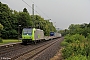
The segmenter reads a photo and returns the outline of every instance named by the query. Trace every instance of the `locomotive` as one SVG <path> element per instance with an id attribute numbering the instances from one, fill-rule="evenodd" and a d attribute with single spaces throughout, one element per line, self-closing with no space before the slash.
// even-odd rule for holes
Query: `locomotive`
<path id="1" fill-rule="evenodd" d="M 50 40 L 58 37 L 62 37 L 60 35 L 59 36 L 57 32 L 57 35 L 55 32 L 55 35 L 53 37 L 49 36 L 48 37 L 44 36 L 44 31 L 40 29 L 32 28 L 23 28 L 22 33 L 22 43 L 25 44 L 32 42 L 34 42 L 36 44 L 37 41 L 46 40 Z"/>
<path id="2" fill-rule="evenodd" d="M 45 39 L 44 38 L 44 31 L 40 29 L 30 28 L 24 28 L 22 31 L 22 43 L 28 44 L 26 43 L 31 42 L 35 42 L 36 44 L 36 41 L 41 40 Z"/>

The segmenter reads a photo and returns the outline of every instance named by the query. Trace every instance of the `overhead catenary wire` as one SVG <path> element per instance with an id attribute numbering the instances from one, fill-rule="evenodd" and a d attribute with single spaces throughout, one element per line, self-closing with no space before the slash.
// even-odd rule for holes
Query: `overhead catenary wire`
<path id="1" fill-rule="evenodd" d="M 41 14 L 37 11 L 32 8 L 26 1 L 22 0 L 22 1 L 35 11 L 37 13 L 41 16 Z M 47 17 L 51 20 L 40 8 L 31 0 L 35 5 L 35 7 L 36 7 Z"/>
<path id="2" fill-rule="evenodd" d="M 22 1 L 35 11 L 37 13 L 41 16 L 39 13 L 40 12 L 38 12 L 31 7 L 28 3 L 23 0 Z"/>
<path id="3" fill-rule="evenodd" d="M 35 5 L 45 16 L 49 18 L 38 6 L 34 3 L 35 2 L 31 0 Z"/>

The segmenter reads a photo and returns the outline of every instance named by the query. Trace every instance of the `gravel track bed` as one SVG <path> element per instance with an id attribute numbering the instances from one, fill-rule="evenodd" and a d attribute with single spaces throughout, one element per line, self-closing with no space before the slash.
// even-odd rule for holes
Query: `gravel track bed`
<path id="1" fill-rule="evenodd" d="M 14 50 L 20 49 L 25 46 L 21 45 L 19 45 L 13 46 L 13 45 L 9 47 L 7 47 L 5 48 L 0 50 L 0 55 L 6 53 L 7 53 Z"/>
<path id="2" fill-rule="evenodd" d="M 15 56 L 20 57 L 18 56 L 22 55 L 27 52 L 33 49 L 35 49 L 35 48 L 44 44 L 44 45 L 50 43 L 52 41 L 54 40 L 52 40 L 50 41 L 38 43 L 35 45 L 28 45 L 23 47 L 19 49 L 16 49 L 7 53 L 1 54 L 0 57 L 1 59 L 5 58 L 10 59 L 15 57 L 16 58 Z M 17 46 L 17 48 L 18 48 L 18 47 Z"/>
<path id="3" fill-rule="evenodd" d="M 16 45 L 10 44 L 12 45 L 0 46 L 0 52 L 5 51 L 9 49 L 12 49 L 17 47 L 22 44 L 14 44 Z"/>
<path id="4" fill-rule="evenodd" d="M 53 44 L 53 45 L 46 49 L 42 52 L 31 59 L 28 60 L 50 60 L 50 58 L 52 58 L 57 52 L 61 47 L 60 48 L 60 43 L 63 39 L 64 38 L 59 38 L 57 43 Z"/>
<path id="5" fill-rule="evenodd" d="M 44 45 L 43 45 L 27 53 L 22 56 L 21 56 L 18 58 L 14 60 L 27 60 L 33 58 L 33 57 L 46 49 L 57 42 L 57 40 L 52 40 L 54 41 L 48 44 Z"/>
<path id="6" fill-rule="evenodd" d="M 21 44 L 21 42 L 17 42 L 19 43 L 11 43 L 0 45 L 0 49 L 5 49 L 7 47 L 17 46 Z"/>

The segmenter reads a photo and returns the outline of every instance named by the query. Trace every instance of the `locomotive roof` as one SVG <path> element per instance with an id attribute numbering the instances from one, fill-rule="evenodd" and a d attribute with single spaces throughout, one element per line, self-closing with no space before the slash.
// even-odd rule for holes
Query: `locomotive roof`
<path id="1" fill-rule="evenodd" d="M 25 29 L 34 29 L 32 28 L 22 28 Z M 34 28 L 37 30 L 39 30 L 43 31 L 44 30 Z"/>

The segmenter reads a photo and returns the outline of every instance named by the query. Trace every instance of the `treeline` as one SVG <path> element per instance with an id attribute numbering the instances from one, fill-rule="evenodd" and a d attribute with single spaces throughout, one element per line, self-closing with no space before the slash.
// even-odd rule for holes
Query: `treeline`
<path id="1" fill-rule="evenodd" d="M 65 37 L 64 36 L 64 40 L 61 44 L 63 48 L 62 47 L 62 52 L 63 60 L 90 60 L 90 22 L 89 24 L 86 23 L 82 24 L 71 24 L 68 29 L 66 29 L 58 32 L 62 32 L 62 33 Z"/>
<path id="2" fill-rule="evenodd" d="M 81 24 L 71 24 L 68 29 L 58 31 L 61 33 L 62 33 L 63 36 L 67 34 L 72 34 L 70 35 L 79 34 L 85 36 L 85 37 L 89 35 L 87 34 L 90 34 L 90 22 L 89 24 L 85 23 Z"/>
<path id="3" fill-rule="evenodd" d="M 3 24 L 3 30 L 0 30 L 2 35 L 0 36 L 5 39 L 10 38 L 14 38 L 12 39 L 17 38 L 18 38 L 18 33 L 20 35 L 22 33 L 22 29 L 26 27 L 32 27 L 39 28 L 43 30 L 44 30 L 45 35 L 49 35 L 49 32 L 52 31 L 56 31 L 55 27 L 54 27 L 52 22 L 49 22 L 49 20 L 44 20 L 44 18 L 42 18 L 42 17 L 38 15 L 34 15 L 34 16 L 29 14 L 29 13 L 25 7 L 23 10 L 23 11 L 18 12 L 14 10 L 11 10 L 8 6 L 7 4 L 2 4 L 0 1 L 0 22 L 2 26 Z"/>

